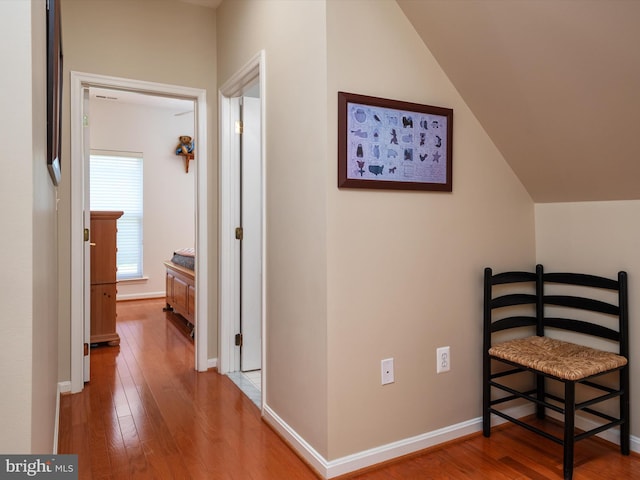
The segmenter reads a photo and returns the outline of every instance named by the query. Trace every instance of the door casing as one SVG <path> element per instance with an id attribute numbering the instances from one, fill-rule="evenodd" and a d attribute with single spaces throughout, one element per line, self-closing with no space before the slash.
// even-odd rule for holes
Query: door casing
<path id="1" fill-rule="evenodd" d="M 265 182 L 266 162 L 265 130 L 266 108 L 265 51 L 260 51 L 226 82 L 219 90 L 219 125 L 220 129 L 219 142 L 220 176 L 219 180 L 220 196 L 220 272 L 219 283 L 220 287 L 219 306 L 220 329 L 218 367 L 219 372 L 224 374 L 239 369 L 239 350 L 235 343 L 235 335 L 239 317 L 239 247 L 234 235 L 239 209 L 239 170 L 232 160 L 235 156 L 234 123 L 232 99 L 241 96 L 246 87 L 258 81 L 260 90 L 260 127 L 262 186 L 262 210 L 261 255 L 263 260 L 262 277 L 261 313 L 262 347 L 261 351 L 262 385 L 261 394 L 264 407 L 267 389 L 266 374 L 268 366 L 266 360 L 266 286 L 265 281 L 267 273 L 266 254 L 266 186 Z"/>
<path id="2" fill-rule="evenodd" d="M 84 324 L 83 343 L 89 346 L 90 342 L 91 307 L 90 303 L 91 297 L 90 278 L 90 256 L 91 244 L 85 236 L 83 245 L 84 263 L 83 299 L 84 305 Z M 82 140 L 82 155 L 84 160 L 83 177 L 84 186 L 89 185 L 90 179 L 90 174 L 87 159 L 90 154 L 90 130 L 88 124 L 85 123 L 83 117 Z M 86 354 L 83 359 L 83 382 L 90 382 L 90 348 L 85 349 Z M 90 94 L 89 88 L 82 88 L 82 111 L 86 113 L 89 109 Z M 90 229 L 90 209 L 87 208 L 83 210 L 83 220 L 85 229 Z M 89 188 L 83 188 L 83 205 L 89 205 L 90 201 Z"/>
<path id="3" fill-rule="evenodd" d="M 196 145 L 197 158 L 208 159 L 207 148 L 207 111 L 206 90 L 194 88 L 71 71 L 70 80 L 71 114 L 71 158 L 69 164 L 71 183 L 71 324 L 71 393 L 81 392 L 84 385 L 84 277 L 84 221 L 83 217 L 84 167 L 82 142 L 83 118 L 82 92 L 84 88 L 96 87 L 158 95 L 193 100 L 195 108 L 196 134 L 198 141 Z M 208 270 L 207 167 L 208 161 L 200 161 L 196 170 L 196 259 L 196 312 L 195 369 L 199 371 L 205 371 L 209 368 L 208 353 L 208 294 Z"/>

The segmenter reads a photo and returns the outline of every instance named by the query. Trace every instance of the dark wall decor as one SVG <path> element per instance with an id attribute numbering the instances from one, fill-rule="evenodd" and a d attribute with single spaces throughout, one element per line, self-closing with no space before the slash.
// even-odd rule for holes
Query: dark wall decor
<path id="1" fill-rule="evenodd" d="M 63 60 L 61 38 L 60 0 L 47 0 L 46 32 L 47 54 L 47 166 L 54 185 L 58 185 L 61 177 L 61 124 L 62 110 L 61 106 L 62 96 Z"/>
<path id="2" fill-rule="evenodd" d="M 338 188 L 402 189 L 452 192 L 452 141 L 453 109 L 437 107 L 342 92 L 338 92 Z"/>

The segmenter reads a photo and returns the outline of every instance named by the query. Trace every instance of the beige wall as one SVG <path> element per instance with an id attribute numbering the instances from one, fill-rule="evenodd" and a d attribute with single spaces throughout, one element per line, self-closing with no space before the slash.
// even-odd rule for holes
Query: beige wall
<path id="1" fill-rule="evenodd" d="M 530 267 L 535 263 L 533 203 L 394 2 L 342 2 L 225 1 L 218 11 L 218 60 L 219 82 L 223 83 L 262 47 L 266 50 L 267 90 L 267 404 L 328 461 L 480 416 L 480 346 L 481 276 L 484 265 Z M 348 191 L 336 189 L 336 115 L 338 90 L 454 107 L 454 193 Z M 435 376 L 435 347 L 451 345 L 453 370 L 445 375 Z M 380 360 L 390 356 L 396 358 L 396 384 L 380 387 Z"/>
<path id="2" fill-rule="evenodd" d="M 0 33 L 3 46 L 13 45 L 12 51 L 5 47 L 2 60 L 12 62 L 12 71 L 3 68 L 1 96 L 7 111 L 16 111 L 20 108 L 23 115 L 19 124 L 12 116 L 0 115 L 1 129 L 5 144 L 21 144 L 25 150 L 24 162 L 17 162 L 14 156 L 3 154 L 4 175 L 0 176 L 2 205 L 14 207 L 4 209 L 3 229 L 14 234 L 0 236 L 3 252 L 12 252 L 2 256 L 9 260 L 8 273 L 2 276 L 2 289 L 4 302 L 2 320 L 3 330 L 0 368 L 3 380 L 8 384 L 0 401 L 3 416 L 4 432 L 15 432 L 10 435 L 4 433 L 1 437 L 0 449 L 9 452 L 29 451 L 30 446 L 32 378 L 33 298 L 32 284 L 33 276 L 33 169 L 35 165 L 34 152 L 31 147 L 33 139 L 33 111 L 25 110 L 25 105 L 31 105 L 32 90 L 31 71 L 31 11 L 32 5 L 15 1 L 1 4 L 2 17 L 15 19 Z M 39 153 L 44 165 L 44 155 Z"/>
<path id="3" fill-rule="evenodd" d="M 220 86 L 261 50 L 265 50 L 267 75 L 264 96 L 266 103 L 266 259 L 266 358 L 267 404 L 322 455 L 327 455 L 327 419 L 326 268 L 326 136 L 326 46 L 324 1 L 235 1 L 222 3 L 218 10 L 218 78 Z"/>
<path id="4" fill-rule="evenodd" d="M 217 166 L 217 112 L 215 10 L 171 0 L 138 0 L 116 1 L 88 0 L 62 0 L 63 40 L 66 84 L 64 94 L 66 100 L 63 115 L 63 158 L 69 158 L 70 147 L 69 92 L 69 71 L 75 71 L 206 89 L 208 113 L 207 117 L 209 162 L 208 174 L 209 236 L 209 325 L 208 358 L 217 357 Z M 60 193 L 59 231 L 60 235 L 60 283 L 62 291 L 60 310 L 60 345 L 59 380 L 69 380 L 70 376 L 70 251 L 70 190 L 69 177 L 64 175 Z"/>
<path id="5" fill-rule="evenodd" d="M 328 202 L 327 256 L 328 270 L 329 460 L 475 418 L 481 415 L 481 326 L 483 266 L 531 268 L 535 259 L 533 202 L 395 2 L 341 1 L 327 1 L 328 75 L 328 153 L 326 162 Z M 453 193 L 340 190 L 336 189 L 336 133 L 337 90 L 453 108 Z M 436 347 L 451 346 L 451 372 L 436 375 Z M 380 360 L 395 357 L 395 384 L 380 385 Z"/>
<path id="6" fill-rule="evenodd" d="M 36 0 L 31 3 L 35 7 L 32 13 L 32 36 L 33 68 L 31 73 L 33 125 L 33 138 L 31 143 L 33 151 L 33 180 L 32 205 L 33 239 L 32 248 L 33 276 L 31 280 L 33 299 L 33 317 L 32 342 L 33 354 L 31 387 L 32 391 L 31 418 L 31 453 L 48 453 L 53 451 L 53 436 L 55 425 L 55 410 L 57 398 L 58 318 L 59 289 L 56 280 L 58 273 L 58 250 L 56 202 L 57 189 L 53 185 L 47 169 L 41 167 L 46 156 L 46 92 L 45 85 L 46 71 L 44 54 L 45 34 L 45 15 L 43 1 Z"/>
<path id="7" fill-rule="evenodd" d="M 3 309 L 0 348 L 0 377 L 3 381 L 3 393 L 0 397 L 0 410 L 2 417 L 2 431 L 0 435 L 0 451 L 4 453 L 49 453 L 53 451 L 54 422 L 57 388 L 56 362 L 57 356 L 57 287 L 55 190 L 46 167 L 46 127 L 45 12 L 44 1 L 38 0 L 31 2 L 13 0 L 0 3 L 0 17 L 8 20 L 0 32 L 0 56 L 5 65 L 12 65 L 0 73 L 0 95 L 4 113 L 0 118 L 0 134 L 5 145 L 16 145 L 15 151 L 2 154 L 3 173 L 0 177 L 0 200 L 3 206 L 3 233 L 0 237 L 4 273 L 0 282 Z"/>
<path id="8" fill-rule="evenodd" d="M 328 460 L 479 416 L 481 269 L 486 265 L 501 268 L 528 268 L 535 260 L 553 267 L 609 275 L 622 268 L 630 273 L 631 312 L 638 310 L 633 274 L 640 271 L 636 253 L 640 232 L 635 226 L 640 210 L 639 202 L 604 202 L 536 205 L 534 222 L 532 201 L 393 2 L 289 2 L 225 2 L 219 12 L 220 75 L 216 78 L 215 12 L 174 2 L 110 2 L 63 0 L 66 74 L 70 69 L 209 89 L 210 152 L 215 152 L 216 82 L 222 83 L 261 48 L 267 51 L 267 197 L 268 281 L 267 312 L 268 404 Z M 0 400 L 5 434 L 0 434 L 0 452 L 51 452 L 56 375 L 57 245 L 69 245 L 69 177 L 63 172 L 58 226 L 55 221 L 55 191 L 44 168 L 44 0 L 0 2 L 0 17 L 12 19 L 1 32 L 2 60 L 13 67 L 0 73 L 2 104 L 17 115 L 0 117 L 4 145 L 19 144 L 28 161 L 16 163 L 13 155 L 2 156 L 6 167 L 0 179 L 0 199 L 6 208 L 2 224 L 15 235 L 0 237 L 2 251 L 11 253 L 5 260 L 0 376 L 7 387 Z M 454 109 L 454 192 L 450 194 L 336 189 L 336 92 L 340 90 L 450 107 Z M 69 377 L 69 251 L 60 249 L 60 348 L 58 378 Z M 451 345 L 452 372 L 435 376 L 435 346 Z M 390 356 L 396 358 L 396 384 L 379 386 L 379 360 Z M 211 297 L 217 298 L 217 262 L 212 254 Z M 66 108 L 63 160 L 69 157 L 69 112 Z M 187 33 L 175 34 L 180 20 L 194 26 Z M 217 221 L 212 221 L 211 252 L 215 252 Z M 186 56 L 188 68 L 181 69 L 174 60 Z M 210 194 L 211 212 L 217 212 L 217 197 Z M 210 186 L 217 182 L 217 168 L 211 168 Z M 637 436 L 640 427 L 636 418 L 631 431 Z M 640 340 L 632 328 L 632 346 Z"/>
<path id="9" fill-rule="evenodd" d="M 640 257 L 637 252 L 640 241 L 640 228 L 637 223 L 640 216 L 640 201 L 611 201 L 609 202 L 589 202 L 554 204 L 539 204 L 535 206 L 536 226 L 536 249 L 537 261 L 550 271 L 571 271 L 616 277 L 618 271 L 623 270 L 628 271 L 629 289 L 631 372 L 637 372 L 640 367 L 640 360 L 633 347 L 640 345 L 640 331 L 635 320 L 639 317 L 636 312 L 640 312 L 640 286 L 638 282 L 640 275 Z M 631 435 L 640 436 L 640 418 L 632 415 Z M 631 398 L 637 398 L 640 394 L 640 383 L 631 381 Z"/>
<path id="10" fill-rule="evenodd" d="M 166 272 L 163 262 L 169 259 L 176 249 L 195 246 L 195 178 L 198 162 L 191 160 L 189 173 L 186 173 L 183 158 L 174 154 L 180 135 L 194 136 L 194 113 L 177 115 L 194 108 L 186 104 L 178 108 L 156 107 L 97 99 L 92 99 L 90 103 L 90 139 L 91 149 L 143 153 L 143 269 L 146 280 L 118 283 L 118 299 L 151 298 L 165 295 Z"/>

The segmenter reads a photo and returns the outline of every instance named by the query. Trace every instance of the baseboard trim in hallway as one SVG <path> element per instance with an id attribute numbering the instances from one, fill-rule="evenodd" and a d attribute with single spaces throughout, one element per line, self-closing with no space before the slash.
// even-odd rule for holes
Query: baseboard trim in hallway
<path id="1" fill-rule="evenodd" d="M 476 433 L 480 432 L 482 428 L 482 416 L 477 418 L 377 447 L 333 460 L 328 461 L 321 455 L 292 428 L 266 404 L 263 410 L 263 419 L 294 448 L 307 464 L 311 466 L 318 474 L 327 479 L 334 478 L 361 470 L 411 454 Z M 533 414 L 533 409 L 527 405 L 509 409 L 509 414 L 519 418 Z M 634 452 L 639 453 L 639 438 L 632 436 L 630 449 Z M 594 428 L 587 421 L 579 418 L 579 426 Z M 492 420 L 492 425 L 499 425 L 507 422 L 497 418 Z M 619 443 L 619 439 L 609 437 L 605 440 L 615 443 Z"/>
<path id="2" fill-rule="evenodd" d="M 338 477 L 404 456 L 424 450 L 480 431 L 482 427 L 482 418 L 480 417 L 384 445 L 333 460 L 328 461 L 320 454 L 266 404 L 263 409 L 263 419 L 294 448 L 307 464 L 311 466 L 318 474 L 327 479 Z M 522 408 L 512 409 L 514 415 L 522 416 L 529 414 Z"/>

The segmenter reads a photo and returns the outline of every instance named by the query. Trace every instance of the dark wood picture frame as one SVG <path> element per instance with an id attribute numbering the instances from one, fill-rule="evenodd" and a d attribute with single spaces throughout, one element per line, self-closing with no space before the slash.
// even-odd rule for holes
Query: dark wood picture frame
<path id="1" fill-rule="evenodd" d="M 343 92 L 338 92 L 338 188 L 357 188 L 436 191 L 452 192 L 452 151 L 453 109 L 445 108 Z"/>
<path id="2" fill-rule="evenodd" d="M 54 185 L 58 185 L 61 178 L 61 146 L 62 100 L 63 60 L 61 34 L 60 0 L 47 0 L 46 24 L 47 28 L 46 36 L 47 74 L 47 166 Z"/>

